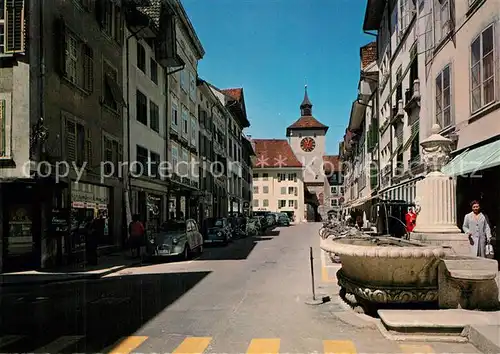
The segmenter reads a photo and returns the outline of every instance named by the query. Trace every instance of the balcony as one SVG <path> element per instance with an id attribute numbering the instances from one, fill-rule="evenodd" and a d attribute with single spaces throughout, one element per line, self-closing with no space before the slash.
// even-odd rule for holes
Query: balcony
<path id="1" fill-rule="evenodd" d="M 420 91 L 420 82 L 417 78 L 413 83 L 409 90 L 408 88 L 405 93 L 405 104 L 404 109 L 409 115 L 412 110 L 420 107 L 420 98 L 421 100 Z"/>
<path id="2" fill-rule="evenodd" d="M 403 123 L 404 113 L 405 113 L 402 99 L 401 99 L 397 102 L 397 106 L 396 106 L 392 108 L 391 121 L 390 123 L 393 125 L 397 125 L 398 124 Z"/>

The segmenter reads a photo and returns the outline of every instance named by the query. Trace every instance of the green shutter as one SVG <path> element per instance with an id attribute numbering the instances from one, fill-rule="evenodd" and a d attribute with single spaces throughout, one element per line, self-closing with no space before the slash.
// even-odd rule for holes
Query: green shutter
<path id="1" fill-rule="evenodd" d="M 6 100 L 2 99 L 1 101 L 0 99 L 0 130 L 1 128 L 0 137 L 0 157 L 2 157 L 6 156 L 6 135 L 7 137 L 6 130 Z"/>
<path id="2" fill-rule="evenodd" d="M 24 6 L 24 0 L 5 0 L 5 53 L 23 53 L 25 46 L 25 29 Z"/>

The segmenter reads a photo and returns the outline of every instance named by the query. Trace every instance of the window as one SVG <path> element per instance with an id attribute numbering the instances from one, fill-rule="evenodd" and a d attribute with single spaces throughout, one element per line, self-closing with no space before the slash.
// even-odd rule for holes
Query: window
<path id="1" fill-rule="evenodd" d="M 331 188 L 330 186 L 330 190 L 331 194 L 336 195 L 337 193 L 337 188 L 336 186 L 332 186 Z"/>
<path id="2" fill-rule="evenodd" d="M 293 208 L 295 205 L 295 200 L 288 200 L 288 206 L 289 208 Z"/>
<path id="3" fill-rule="evenodd" d="M 263 192 L 264 194 L 268 194 L 269 192 L 269 187 L 267 186 L 263 186 Z"/>
<path id="4" fill-rule="evenodd" d="M 331 199 L 330 203 L 331 207 L 336 207 L 338 204 L 338 200 L 336 199 Z"/>
<path id="5" fill-rule="evenodd" d="M 149 157 L 148 154 L 148 150 L 142 146 L 136 145 L 136 154 L 137 168 L 136 173 L 139 174 L 144 175 L 148 175 L 148 161 Z"/>
<path id="6" fill-rule="evenodd" d="M 123 38 L 123 24 L 119 6 L 115 5 L 115 2 L 110 0 L 104 0 L 98 3 L 99 9 L 97 12 L 99 22 L 104 32 L 110 37 L 120 43 Z"/>
<path id="7" fill-rule="evenodd" d="M 254 186 L 253 188 L 253 192 L 254 194 L 258 194 L 259 190 L 258 186 Z"/>
<path id="8" fill-rule="evenodd" d="M 178 131 L 178 111 L 177 100 L 173 98 L 172 97 L 171 110 L 171 122 L 172 128 L 174 131 Z"/>
<path id="9" fill-rule="evenodd" d="M 141 123 L 147 126 L 148 124 L 147 114 L 148 108 L 148 102 L 147 97 L 141 92 L 142 91 L 136 90 L 136 119 Z"/>
<path id="10" fill-rule="evenodd" d="M 294 194 L 295 188 L 293 187 L 288 187 L 288 194 Z"/>
<path id="11" fill-rule="evenodd" d="M 435 0 L 435 43 L 438 44 L 446 36 L 447 36 L 452 27 L 451 24 L 451 11 L 454 11 L 450 5 L 450 0 Z"/>
<path id="12" fill-rule="evenodd" d="M 253 173 L 253 178 L 254 180 L 259 178 L 259 174 L 257 173 Z"/>
<path id="13" fill-rule="evenodd" d="M 180 71 L 181 87 L 182 90 L 187 93 L 188 91 L 188 74 L 187 69 L 184 69 Z"/>
<path id="14" fill-rule="evenodd" d="M 83 166 L 86 161 L 87 165 L 91 165 L 92 151 L 92 145 L 90 129 L 85 129 L 84 125 L 81 124 L 70 118 L 66 118 L 66 137 L 65 135 L 66 160 L 70 163 L 74 162 L 78 166 Z"/>
<path id="15" fill-rule="evenodd" d="M 182 120 L 182 131 L 183 135 L 187 135 L 188 133 L 188 111 L 186 107 L 184 106 L 182 106 L 182 112 L 181 110 Z"/>
<path id="16" fill-rule="evenodd" d="M 186 149 L 182 149 L 181 152 L 182 153 L 181 160 L 183 163 L 183 170 L 181 174 L 181 177 L 189 177 L 189 173 L 188 164 L 189 162 L 188 157 L 188 153 Z"/>
<path id="17" fill-rule="evenodd" d="M 259 207 L 259 200 L 255 199 L 253 201 L 253 207 Z"/>
<path id="18" fill-rule="evenodd" d="M 189 72 L 189 86 L 190 98 L 192 101 L 196 101 L 196 77 L 193 73 Z"/>
<path id="19" fill-rule="evenodd" d="M 442 129 L 448 127 L 451 123 L 451 98 L 450 75 L 450 66 L 448 65 L 439 73 L 436 79 L 436 121 Z"/>
<path id="20" fill-rule="evenodd" d="M 151 151 L 150 153 L 150 157 L 149 161 L 150 165 L 150 176 L 153 177 L 160 177 L 158 176 L 158 172 L 160 161 L 160 155 Z"/>
<path id="21" fill-rule="evenodd" d="M 286 206 L 286 200 L 279 200 L 278 203 L 278 207 L 279 209 L 287 207 Z"/>
<path id="22" fill-rule="evenodd" d="M 286 179 L 286 174 L 282 173 L 278 173 L 278 182 L 285 181 Z"/>
<path id="23" fill-rule="evenodd" d="M 150 73 L 151 79 L 154 83 L 158 85 L 158 65 L 154 59 L 152 58 L 150 58 Z"/>
<path id="24" fill-rule="evenodd" d="M 150 128 L 156 132 L 160 133 L 159 132 L 159 107 L 152 101 L 150 101 Z"/>
<path id="25" fill-rule="evenodd" d="M 146 53 L 145 49 L 141 43 L 137 42 L 137 68 L 141 70 L 144 73 L 146 73 Z"/>
<path id="26" fill-rule="evenodd" d="M 264 199 L 263 202 L 263 207 L 269 207 L 269 200 L 268 199 Z"/>
<path id="27" fill-rule="evenodd" d="M 103 100 L 105 105 L 110 108 L 114 111 L 117 111 L 119 105 L 124 105 L 125 103 L 122 90 L 118 84 L 118 74 L 117 70 L 110 65 L 107 61 L 103 60 L 104 86 L 104 95 Z"/>
<path id="28" fill-rule="evenodd" d="M 113 162 L 113 141 L 105 136 L 103 139 L 103 161 L 109 162 Z M 106 163 L 105 168 L 105 173 L 109 175 L 112 171 L 112 166 Z"/>
<path id="29" fill-rule="evenodd" d="M 0 54 L 2 55 L 18 53 L 23 53 L 25 50 L 25 45 L 24 41 L 25 37 L 25 27 L 24 0 L 4 0 L 0 2 Z"/>
<path id="30" fill-rule="evenodd" d="M 264 181 L 267 181 L 269 176 L 268 177 L 268 173 L 263 173 L 263 177 L 262 175 Z"/>
<path id="31" fill-rule="evenodd" d="M 179 153 L 178 148 L 176 145 L 172 145 L 171 148 L 171 160 L 174 171 L 176 171 L 179 160 Z"/>
<path id="32" fill-rule="evenodd" d="M 281 187 L 281 194 L 284 195 L 286 194 L 287 190 L 287 188 L 285 187 Z"/>
<path id="33" fill-rule="evenodd" d="M 87 92 L 91 92 L 93 89 L 93 50 L 73 33 L 67 31 L 65 34 L 64 63 L 64 77 L 69 81 Z"/>
<path id="34" fill-rule="evenodd" d="M 472 112 L 474 112 L 494 101 L 496 92 L 495 85 L 495 71 L 499 71 L 495 66 L 494 26 L 492 24 L 482 32 L 474 41 L 471 45 L 471 106 Z"/>
<path id="35" fill-rule="evenodd" d="M 296 173 L 290 173 L 292 174 L 288 174 L 288 180 L 291 181 L 297 182 L 296 181 L 297 176 Z"/>
<path id="36" fill-rule="evenodd" d="M 193 116 L 191 116 L 191 144 L 192 146 L 196 146 L 198 136 L 197 131 L 197 122 L 195 117 Z"/>

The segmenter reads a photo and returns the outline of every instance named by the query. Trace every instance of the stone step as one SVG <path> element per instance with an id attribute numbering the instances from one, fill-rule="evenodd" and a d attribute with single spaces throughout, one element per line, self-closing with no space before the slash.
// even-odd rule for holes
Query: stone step
<path id="1" fill-rule="evenodd" d="M 468 330 L 469 326 L 476 325 L 482 326 L 489 325 L 498 325 L 500 318 L 500 312 L 485 312 L 462 310 L 379 310 L 380 323 L 379 328 L 384 335 L 389 338 L 395 340 L 423 340 L 431 338 L 438 341 L 463 342 L 468 341 Z"/>
<path id="2" fill-rule="evenodd" d="M 467 328 L 467 334 L 470 343 L 474 345 L 481 353 L 488 354 L 495 354 L 500 353 L 500 326 L 496 325 L 473 325 Z"/>

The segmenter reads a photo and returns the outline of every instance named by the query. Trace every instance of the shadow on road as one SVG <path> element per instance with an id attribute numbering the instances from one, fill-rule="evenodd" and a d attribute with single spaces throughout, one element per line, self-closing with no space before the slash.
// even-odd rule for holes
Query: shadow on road
<path id="1" fill-rule="evenodd" d="M 57 351 L 64 353 L 89 353 L 102 352 L 124 337 L 132 335 L 149 321 L 186 293 L 211 272 L 191 272 L 187 273 L 175 273 L 136 275 L 91 281 L 56 284 L 35 288 L 27 295 L 1 298 L 0 319 L 0 334 L 20 339 L 11 343 L 0 342 L 0 352 L 51 352 L 50 347 L 44 347 L 63 336 L 81 336 L 77 342 Z"/>
<path id="2" fill-rule="evenodd" d="M 253 250 L 260 241 L 268 241 L 273 239 L 273 236 L 279 236 L 279 230 L 267 230 L 265 234 L 261 236 L 251 236 L 237 240 L 225 247 L 215 247 L 205 248 L 203 253 L 197 260 L 207 261 L 208 260 L 246 260 Z"/>

